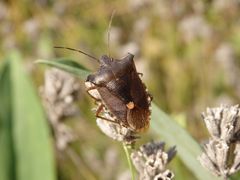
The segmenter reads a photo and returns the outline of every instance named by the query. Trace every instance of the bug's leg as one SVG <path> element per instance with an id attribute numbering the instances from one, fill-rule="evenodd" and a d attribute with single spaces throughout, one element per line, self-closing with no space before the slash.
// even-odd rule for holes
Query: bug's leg
<path id="1" fill-rule="evenodd" d="M 105 120 L 109 122 L 119 124 L 119 122 L 114 121 L 110 119 L 104 117 L 99 114 L 102 112 L 102 111 L 104 107 L 104 106 L 105 105 L 101 104 L 96 111 L 95 117 L 96 116 L 98 118 L 103 119 L 101 120 Z"/>
<path id="2" fill-rule="evenodd" d="M 97 89 L 96 87 L 89 87 L 86 91 L 89 95 L 89 96 L 95 100 L 96 101 L 101 101 L 101 99 L 99 99 L 93 96 L 89 91 Z"/>

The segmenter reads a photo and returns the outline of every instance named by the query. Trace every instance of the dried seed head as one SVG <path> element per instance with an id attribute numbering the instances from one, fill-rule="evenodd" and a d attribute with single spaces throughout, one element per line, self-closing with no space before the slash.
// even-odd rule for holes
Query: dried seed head
<path id="1" fill-rule="evenodd" d="M 207 112 L 202 113 L 203 118 L 207 128 L 209 132 L 213 139 L 217 138 L 218 139 L 222 139 L 228 142 L 233 140 L 235 139 L 237 134 L 240 130 L 240 126 L 239 117 L 240 116 L 239 111 L 239 107 L 238 105 L 229 107 L 224 105 L 219 106 L 221 107 L 213 108 L 207 108 Z"/>
<path id="2" fill-rule="evenodd" d="M 205 153 L 202 154 L 199 158 L 199 160 L 202 165 L 203 166 L 208 169 L 216 175 L 220 176 L 224 176 L 224 177 L 228 175 L 227 158 L 229 147 L 226 143 L 225 141 L 217 140 L 211 140 L 206 144 L 204 146 Z"/>
<path id="3" fill-rule="evenodd" d="M 208 142 L 204 146 L 204 153 L 198 158 L 200 162 L 204 167 L 208 169 L 217 176 L 221 176 L 225 178 L 239 170 L 240 160 L 240 154 L 239 152 L 240 148 L 239 144 L 240 118 L 240 109 L 238 105 L 234 106 L 221 105 L 220 107 L 214 108 L 207 108 L 207 112 L 202 113 L 204 121 L 211 136 Z"/>
<path id="4" fill-rule="evenodd" d="M 77 137 L 76 136 L 70 127 L 69 127 L 62 123 L 60 123 L 56 126 L 55 127 L 55 133 L 56 145 L 57 149 L 62 151 L 62 150 L 66 149 L 67 145 L 72 142 L 76 140 Z"/>
<path id="5" fill-rule="evenodd" d="M 114 122 L 109 121 L 99 118 L 98 117 L 96 121 L 98 126 L 103 133 L 115 140 L 125 142 L 123 143 L 129 144 L 133 144 L 138 137 L 136 135 L 133 131 L 128 128 L 121 125 L 117 122 L 117 120 L 112 117 L 111 116 L 108 112 L 104 111 L 106 112 L 102 116 L 108 119 L 113 121 Z"/>
<path id="6" fill-rule="evenodd" d="M 233 153 L 234 154 L 234 158 L 233 163 L 230 170 L 229 169 L 229 174 L 233 174 L 239 171 L 240 169 L 240 143 L 237 143 L 235 147 L 235 149 Z"/>
<path id="7" fill-rule="evenodd" d="M 155 176 L 154 179 L 155 180 L 172 180 L 174 177 L 173 171 L 172 173 L 171 171 L 167 169 L 168 170 L 166 170 L 162 173 Z"/>
<path id="8" fill-rule="evenodd" d="M 70 128 L 61 121 L 66 117 L 72 116 L 78 113 L 78 109 L 74 102 L 78 99 L 78 95 L 80 88 L 78 81 L 74 77 L 67 73 L 63 71 L 58 69 L 53 68 L 45 71 L 45 78 L 44 85 L 40 89 L 41 96 L 43 100 L 44 107 L 46 110 L 48 118 L 53 129 L 57 149 L 64 150 L 68 144 L 76 139 L 76 138 L 71 128 Z"/>
<path id="9" fill-rule="evenodd" d="M 174 175 L 170 170 L 166 169 L 166 167 L 170 160 L 175 156 L 176 152 L 175 147 L 170 148 L 169 152 L 164 152 L 164 149 L 165 143 L 161 142 L 156 143 L 152 142 L 142 146 L 136 151 L 131 154 L 131 157 L 134 165 L 140 175 L 140 179 L 143 180 L 161 179 L 168 180 L 173 179 Z"/>
<path id="10" fill-rule="evenodd" d="M 71 116 L 77 113 L 79 109 L 75 106 L 73 101 L 75 101 L 78 99 L 78 95 L 80 88 L 78 81 L 71 75 L 68 73 L 58 69 L 52 68 L 54 69 L 50 69 L 45 72 L 45 76 L 44 85 L 41 87 L 40 92 L 44 102 L 44 105 L 46 108 L 49 119 L 53 124 L 67 116 Z"/>

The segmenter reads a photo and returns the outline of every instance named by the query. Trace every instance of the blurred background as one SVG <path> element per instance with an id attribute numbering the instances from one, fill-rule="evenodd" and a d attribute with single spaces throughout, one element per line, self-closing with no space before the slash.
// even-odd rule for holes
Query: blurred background
<path id="1" fill-rule="evenodd" d="M 239 103 L 240 95 L 240 2 L 236 0 L 126 0 L 119 1 L 101 0 L 88 1 L 84 0 L 75 1 L 53 0 L 23 0 L 13 1 L 2 0 L 0 4 L 0 65 L 5 63 L 10 55 L 17 53 L 34 86 L 36 92 L 40 98 L 49 121 L 49 130 L 52 135 L 51 143 L 55 144 L 54 153 L 55 165 L 58 179 L 65 180 L 90 179 L 127 179 L 129 175 L 126 160 L 120 145 L 116 142 L 102 134 L 96 125 L 94 114 L 91 110 L 94 106 L 93 100 L 88 97 L 84 85 L 84 81 L 57 70 L 53 70 L 48 67 L 38 65 L 33 62 L 39 59 L 45 59 L 49 60 L 61 57 L 66 57 L 75 60 L 92 71 L 97 70 L 98 64 L 81 54 L 61 49 L 54 49 L 53 46 L 65 46 L 80 49 L 98 58 L 102 55 L 110 52 L 112 56 L 119 59 L 126 56 L 128 52 L 134 54 L 138 72 L 143 73 L 143 80 L 157 105 L 171 116 L 199 142 L 204 141 L 208 135 L 201 119 L 201 113 L 208 107 L 218 106 L 223 103 L 231 105 Z M 182 165 L 181 160 L 175 159 L 172 165 L 173 171 L 181 171 L 182 177 L 175 179 L 194 179 L 192 173 Z M 116 11 L 111 25 L 109 48 L 107 38 L 108 27 L 111 15 L 114 10 Z M 155 138 L 151 131 L 141 139 L 139 144 Z M 54 88 L 62 92 L 60 97 L 55 97 L 57 92 L 50 92 Z M 32 111 L 28 108 L 23 109 L 25 111 Z M 72 89 L 63 89 L 63 87 L 69 88 L 71 85 Z"/>

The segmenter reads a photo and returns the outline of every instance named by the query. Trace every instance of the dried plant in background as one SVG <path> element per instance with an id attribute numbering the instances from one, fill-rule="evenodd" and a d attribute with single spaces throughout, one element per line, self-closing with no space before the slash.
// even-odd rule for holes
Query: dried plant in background
<path id="1" fill-rule="evenodd" d="M 237 54 L 233 46 L 229 43 L 224 42 L 221 44 L 219 44 L 219 46 L 216 50 L 215 55 L 214 53 L 214 58 L 219 64 L 222 68 L 225 75 L 224 77 L 226 78 L 228 85 L 233 87 L 233 89 L 238 97 L 240 97 L 240 85 L 238 77 L 240 76 L 240 71 L 238 65 L 237 67 L 238 59 Z"/>
<path id="2" fill-rule="evenodd" d="M 71 75 L 61 70 L 53 68 L 54 69 L 47 70 L 45 74 L 45 78 L 44 85 L 40 88 L 40 92 L 42 97 L 45 109 L 47 113 L 48 119 L 51 125 L 53 130 L 57 149 L 60 150 L 64 150 L 69 143 L 75 140 L 76 137 L 72 131 L 73 130 L 63 123 L 63 119 L 77 114 L 78 113 L 78 109 L 74 103 L 78 99 L 78 95 L 80 88 L 78 81 Z"/>
<path id="3" fill-rule="evenodd" d="M 157 180 L 161 179 L 162 180 L 170 180 L 174 178 L 174 176 L 173 172 L 172 172 L 166 168 L 167 164 L 172 160 L 176 153 L 175 147 L 170 148 L 167 152 L 164 151 L 165 143 L 163 142 L 150 142 L 140 147 L 139 150 L 134 151 L 131 155 L 132 160 L 135 167 L 139 173 L 139 179 L 142 180 Z"/>
<path id="4" fill-rule="evenodd" d="M 213 173 L 218 176 L 224 177 L 226 180 L 232 174 L 236 173 L 240 168 L 240 145 L 239 141 L 240 125 L 240 110 L 239 105 L 231 106 L 221 105 L 220 107 L 214 108 L 207 108 L 206 112 L 202 113 L 203 119 L 209 132 L 211 136 L 207 143 L 204 144 L 204 152 L 199 158 L 200 163 L 206 168 L 210 170 Z"/>

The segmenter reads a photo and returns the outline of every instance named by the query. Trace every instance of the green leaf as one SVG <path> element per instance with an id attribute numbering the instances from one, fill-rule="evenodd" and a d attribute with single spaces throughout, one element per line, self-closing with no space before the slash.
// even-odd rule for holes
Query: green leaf
<path id="1" fill-rule="evenodd" d="M 50 61 L 48 60 L 37 60 L 36 63 L 39 63 L 48 65 L 53 67 L 58 68 L 65 71 L 73 74 L 79 77 L 80 77 L 85 80 L 88 75 L 89 75 L 89 71 L 81 65 L 74 61 L 66 59 L 58 59 Z"/>
<path id="2" fill-rule="evenodd" d="M 207 170 L 202 167 L 197 159 L 197 158 L 201 153 L 201 149 L 199 145 L 189 134 L 186 130 L 181 127 L 172 119 L 165 113 L 162 111 L 153 102 L 152 107 L 152 112 L 151 129 L 164 140 L 167 144 L 172 145 L 176 145 L 177 147 L 177 153 L 183 162 L 199 180 L 215 180 L 219 179 L 211 174 Z"/>
<path id="3" fill-rule="evenodd" d="M 5 62 L 3 66 L 1 67 L 0 76 L 0 101 L 1 99 L 0 108 L 0 179 L 3 180 L 11 180 L 15 179 L 15 169 L 13 145 L 12 136 L 12 128 L 11 117 L 12 113 L 11 106 L 11 99 L 12 99 L 11 95 L 10 70 L 9 63 Z"/>
<path id="4" fill-rule="evenodd" d="M 15 179 L 20 180 L 55 180 L 55 168 L 53 152 L 49 131 L 46 119 L 39 100 L 37 96 L 36 91 L 33 87 L 30 80 L 24 71 L 20 61 L 20 57 L 16 54 L 13 54 L 3 68 L 3 72 L 0 79 L 1 86 L 0 91 L 0 95 L 1 101 L 0 106 L 0 146 L 1 144 L 0 153 L 0 179 L 7 180 L 11 180 Z M 5 96 L 5 100 L 2 100 Z"/>

